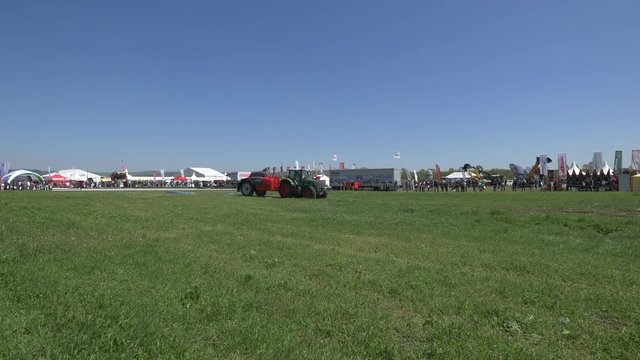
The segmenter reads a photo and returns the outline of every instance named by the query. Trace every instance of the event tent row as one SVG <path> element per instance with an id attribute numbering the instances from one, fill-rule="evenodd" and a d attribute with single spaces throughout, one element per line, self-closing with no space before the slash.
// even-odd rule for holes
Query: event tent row
<path id="1" fill-rule="evenodd" d="M 576 163 L 572 161 L 572 163 L 568 170 L 567 169 L 567 174 L 570 176 L 581 175 L 585 175 L 586 173 L 578 167 Z M 606 161 L 604 161 L 602 168 L 594 170 L 598 173 L 604 173 L 604 175 L 612 175 L 613 171 L 612 170 Z"/>
<path id="2" fill-rule="evenodd" d="M 44 181 L 60 182 L 70 181 L 85 182 L 90 181 L 97 182 L 110 179 L 88 171 L 80 169 L 66 169 L 41 175 L 29 170 L 16 170 L 9 173 L 2 177 L 2 182 L 10 183 L 18 179 L 28 179 L 32 181 L 46 182 Z M 195 167 L 190 167 L 181 171 L 182 175 L 175 178 L 171 177 L 165 180 L 176 179 L 182 181 L 202 181 L 200 182 L 226 181 L 231 180 L 227 175 L 211 168 Z M 131 175 L 126 172 L 128 181 L 153 181 L 160 180 L 158 176 L 139 176 Z"/>

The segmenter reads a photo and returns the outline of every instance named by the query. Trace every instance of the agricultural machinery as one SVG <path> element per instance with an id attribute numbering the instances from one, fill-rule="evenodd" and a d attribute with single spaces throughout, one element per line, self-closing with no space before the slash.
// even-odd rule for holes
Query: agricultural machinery
<path id="1" fill-rule="evenodd" d="M 286 176 L 282 178 L 275 176 L 270 176 L 263 172 L 252 172 L 250 176 L 240 181 L 237 190 L 245 196 L 251 196 L 255 193 L 258 196 L 265 196 L 267 191 L 278 191 L 282 198 L 294 197 L 315 198 L 327 198 L 327 186 L 312 177 L 308 170 L 289 170 Z"/>

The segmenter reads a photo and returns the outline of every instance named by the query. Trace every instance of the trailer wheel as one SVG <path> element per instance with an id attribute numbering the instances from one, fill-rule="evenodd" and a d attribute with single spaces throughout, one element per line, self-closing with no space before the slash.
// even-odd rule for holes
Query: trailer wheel
<path id="1" fill-rule="evenodd" d="M 316 197 L 316 189 L 310 186 L 307 186 L 302 189 L 302 195 L 304 198 L 315 199 Z"/>
<path id="2" fill-rule="evenodd" d="M 255 194 L 260 197 L 264 197 L 265 196 L 267 191 L 265 190 L 255 190 Z"/>
<path id="3" fill-rule="evenodd" d="M 240 190 L 243 196 L 252 196 L 254 192 L 254 189 L 253 184 L 247 181 L 247 182 L 242 183 L 240 186 Z"/>
<path id="4" fill-rule="evenodd" d="M 279 193 L 282 198 L 286 198 L 290 197 L 291 193 L 291 186 L 289 182 L 285 181 L 284 181 L 280 183 L 279 189 Z"/>

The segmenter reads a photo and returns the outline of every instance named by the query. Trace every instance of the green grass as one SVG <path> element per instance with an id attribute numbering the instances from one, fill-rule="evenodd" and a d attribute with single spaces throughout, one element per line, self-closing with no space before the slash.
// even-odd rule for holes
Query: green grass
<path id="1" fill-rule="evenodd" d="M 640 358 L 640 195 L 615 193 L 398 193 L 332 192 L 326 200 L 241 197 L 231 192 L 202 192 L 189 196 L 158 192 L 112 193 L 0 192 L 0 358 L 66 357 L 77 358 L 372 358 Z"/>

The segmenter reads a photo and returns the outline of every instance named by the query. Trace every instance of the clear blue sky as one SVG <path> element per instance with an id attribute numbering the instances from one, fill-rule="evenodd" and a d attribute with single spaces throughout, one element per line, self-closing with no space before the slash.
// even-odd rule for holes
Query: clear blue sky
<path id="1" fill-rule="evenodd" d="M 227 171 L 256 169 L 283 164 L 321 162 L 329 164 L 334 153 L 349 166 L 429 168 L 438 163 L 445 169 L 467 163 L 506 168 L 510 162 L 528 166 L 538 154 L 568 153 L 568 161 L 589 162 L 594 151 L 601 151 L 612 166 L 614 149 L 624 150 L 624 166 L 629 166 L 631 150 L 640 148 L 640 1 L 250 1 L 152 1 L 3 1 L 0 5 L 0 160 L 12 161 L 13 168 L 80 168 L 97 171 L 117 170 L 122 159 L 130 170 L 164 169 L 172 171 L 189 166 L 205 166 Z M 400 161 L 392 159 L 395 150 L 402 152 Z"/>

